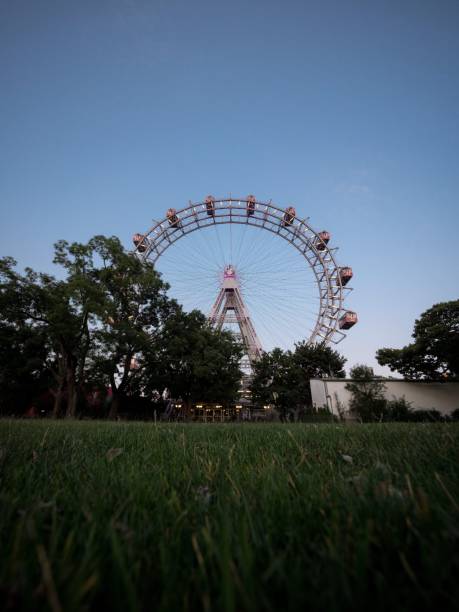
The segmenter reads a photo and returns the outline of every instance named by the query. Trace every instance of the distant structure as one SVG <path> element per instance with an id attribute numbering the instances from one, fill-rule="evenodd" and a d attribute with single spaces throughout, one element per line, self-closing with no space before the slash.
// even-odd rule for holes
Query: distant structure
<path id="1" fill-rule="evenodd" d="M 336 249 L 329 246 L 331 236 L 328 231 L 316 231 L 308 224 L 308 220 L 298 218 L 294 207 L 279 208 L 271 203 L 258 201 L 253 194 L 242 198 L 216 198 L 209 194 L 202 202 L 190 204 L 181 210 L 169 207 L 164 219 L 156 223 L 145 232 L 133 234 L 135 251 L 139 258 L 156 263 L 166 250 L 170 248 L 188 234 L 221 224 L 245 224 L 276 235 L 287 242 L 301 254 L 315 277 L 317 298 L 312 306 L 316 312 L 315 323 L 307 341 L 312 342 L 339 343 L 345 336 L 345 332 L 357 323 L 357 314 L 345 308 L 344 299 L 351 290 L 348 284 L 354 274 L 349 266 L 339 267 L 335 257 Z M 220 328 L 229 322 L 239 325 L 239 335 L 245 347 L 249 363 L 253 364 L 262 354 L 262 347 L 246 305 L 234 261 L 227 261 L 222 272 L 223 281 L 209 317 L 213 324 Z M 304 336 L 304 329 L 298 329 L 298 339 Z"/>

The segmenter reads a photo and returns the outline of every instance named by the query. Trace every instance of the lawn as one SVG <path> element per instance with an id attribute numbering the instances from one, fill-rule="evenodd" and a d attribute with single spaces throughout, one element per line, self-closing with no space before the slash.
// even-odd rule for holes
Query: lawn
<path id="1" fill-rule="evenodd" d="M 452 609 L 459 594 L 459 487 L 458 468 L 459 426 L 454 424 L 292 425 L 268 424 L 201 425 L 2 420 L 0 428 L 0 608 L 64 611 L 108 608 L 114 610 L 304 610 L 310 608 L 329 611 L 368 608 L 375 610 Z"/>

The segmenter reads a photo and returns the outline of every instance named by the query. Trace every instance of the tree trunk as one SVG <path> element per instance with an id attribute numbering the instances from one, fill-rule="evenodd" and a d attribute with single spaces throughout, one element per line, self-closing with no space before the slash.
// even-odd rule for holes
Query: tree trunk
<path id="1" fill-rule="evenodd" d="M 119 413 L 119 409 L 121 404 L 121 394 L 118 392 L 114 390 L 113 392 L 112 399 L 108 416 L 108 418 L 113 419 L 117 419 Z"/>
<path id="2" fill-rule="evenodd" d="M 187 421 L 190 420 L 191 414 L 192 401 L 189 397 L 182 402 L 182 418 Z"/>
<path id="3" fill-rule="evenodd" d="M 57 390 L 54 394 L 53 418 L 60 418 L 63 413 L 63 406 L 64 392 L 65 382 L 64 378 L 59 378 Z"/>
<path id="4" fill-rule="evenodd" d="M 55 392 L 52 388 L 51 391 L 54 397 L 53 412 L 53 418 L 61 418 L 64 414 L 64 407 L 65 391 L 66 379 L 65 362 L 63 358 L 59 356 L 57 359 L 57 369 L 52 368 L 51 371 L 56 382 L 57 388 Z"/>
<path id="5" fill-rule="evenodd" d="M 68 368 L 66 373 L 67 391 L 68 398 L 67 401 L 67 406 L 66 417 L 71 418 L 75 418 L 77 411 L 77 404 L 78 396 L 74 370 L 72 368 Z"/>

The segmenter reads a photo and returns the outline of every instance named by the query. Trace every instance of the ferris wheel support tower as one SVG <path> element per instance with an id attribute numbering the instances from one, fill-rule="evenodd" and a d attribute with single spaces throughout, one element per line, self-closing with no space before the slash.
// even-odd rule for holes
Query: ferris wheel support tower
<path id="1" fill-rule="evenodd" d="M 261 356 L 263 351 L 261 344 L 249 315 L 248 310 L 244 302 L 235 268 L 231 264 L 225 267 L 222 284 L 216 300 L 209 316 L 209 320 L 217 329 L 221 329 L 225 323 L 237 323 L 240 331 L 240 337 L 245 348 L 251 367 Z"/>

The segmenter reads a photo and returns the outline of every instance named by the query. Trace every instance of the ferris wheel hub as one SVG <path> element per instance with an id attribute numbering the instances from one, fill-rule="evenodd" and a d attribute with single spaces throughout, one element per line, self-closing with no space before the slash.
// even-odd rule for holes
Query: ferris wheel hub
<path id="1" fill-rule="evenodd" d="M 234 266 L 230 264 L 226 266 L 225 265 L 224 275 L 224 279 L 229 278 L 235 278 L 236 276 L 236 271 Z"/>

